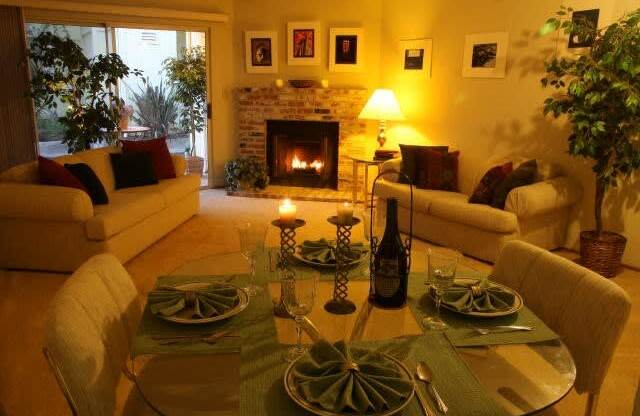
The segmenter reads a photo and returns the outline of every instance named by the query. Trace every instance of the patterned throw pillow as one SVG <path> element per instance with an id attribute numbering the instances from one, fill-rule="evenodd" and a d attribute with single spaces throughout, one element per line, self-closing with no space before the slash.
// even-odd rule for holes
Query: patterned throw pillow
<path id="1" fill-rule="evenodd" d="M 448 146 L 430 146 L 412 145 L 400 144 L 400 148 L 402 157 L 402 163 L 401 172 L 407 175 L 415 185 L 417 183 L 419 171 L 426 169 L 426 161 L 419 162 L 419 158 L 424 159 L 421 155 L 428 149 L 434 151 L 446 153 L 448 150 Z M 399 183 L 408 183 L 407 179 L 402 175 L 400 175 Z"/>
<path id="2" fill-rule="evenodd" d="M 492 201 L 496 189 L 500 184 L 513 170 L 513 163 L 509 162 L 504 164 L 493 167 L 486 172 L 474 190 L 469 200 L 469 203 L 484 204 L 489 205 Z"/>
<path id="3" fill-rule="evenodd" d="M 458 163 L 459 151 L 448 153 L 426 149 L 418 156 L 418 168 L 416 174 L 416 187 L 423 189 L 454 191 L 458 191 Z"/>
<path id="4" fill-rule="evenodd" d="M 535 182 L 537 174 L 537 161 L 533 159 L 522 164 L 505 178 L 497 187 L 495 191 L 490 205 L 495 208 L 504 209 L 507 197 L 510 191 L 515 188 L 532 184 Z"/>

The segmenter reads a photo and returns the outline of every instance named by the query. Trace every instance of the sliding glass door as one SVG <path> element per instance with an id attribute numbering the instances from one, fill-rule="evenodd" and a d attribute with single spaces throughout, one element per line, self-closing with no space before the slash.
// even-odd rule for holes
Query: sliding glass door
<path id="1" fill-rule="evenodd" d="M 121 121 L 118 138 L 141 140 L 158 137 L 166 137 L 170 152 L 176 154 L 185 154 L 203 159 L 202 185 L 207 186 L 207 172 L 208 116 L 204 115 L 204 123 L 193 128 L 194 124 L 189 122 L 190 108 L 184 105 L 176 94 L 176 85 L 172 83 L 167 70 L 167 63 L 198 49 L 204 58 L 207 45 L 205 33 L 173 30 L 160 30 L 145 28 L 68 25 L 29 22 L 26 29 L 29 42 L 39 34 L 48 31 L 62 37 L 68 37 L 81 47 L 84 54 L 89 59 L 104 53 L 116 53 L 129 68 L 143 71 L 141 76 L 130 75 L 118 83 L 116 94 L 131 111 L 131 116 Z M 67 154 L 67 147 L 62 141 L 64 130 L 58 119 L 67 110 L 61 104 L 54 109 L 36 108 L 39 153 L 47 158 Z M 206 78 L 203 87 L 206 92 Z M 204 109 L 207 101 L 205 97 Z"/>

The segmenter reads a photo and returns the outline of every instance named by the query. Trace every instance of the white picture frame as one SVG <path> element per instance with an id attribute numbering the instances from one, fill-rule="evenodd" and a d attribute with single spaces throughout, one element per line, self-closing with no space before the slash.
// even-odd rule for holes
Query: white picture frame
<path id="1" fill-rule="evenodd" d="M 424 38 L 420 39 L 400 40 L 401 62 L 401 69 L 405 75 L 414 74 L 422 76 L 428 79 L 431 78 L 432 58 L 432 53 L 433 41 L 429 38 Z"/>
<path id="2" fill-rule="evenodd" d="M 278 36 L 277 31 L 245 31 L 245 65 L 247 73 L 258 74 L 272 74 L 278 72 Z M 265 51 L 265 48 L 268 52 L 268 57 Z"/>
<path id="3" fill-rule="evenodd" d="M 330 28 L 329 42 L 330 46 L 329 51 L 329 68 L 330 72 L 361 72 L 364 68 L 363 64 L 364 54 L 364 30 L 361 28 Z"/>
<path id="4" fill-rule="evenodd" d="M 463 60 L 462 76 L 466 78 L 504 78 L 506 74 L 507 59 L 507 55 L 509 43 L 509 34 L 506 32 L 494 32 L 492 33 L 483 33 L 467 35 L 465 39 L 464 55 Z"/>
<path id="5" fill-rule="evenodd" d="M 320 23 L 312 21 L 301 21 L 299 22 L 289 22 L 287 25 L 287 61 L 288 65 L 320 65 L 321 61 L 322 45 L 322 36 Z"/>

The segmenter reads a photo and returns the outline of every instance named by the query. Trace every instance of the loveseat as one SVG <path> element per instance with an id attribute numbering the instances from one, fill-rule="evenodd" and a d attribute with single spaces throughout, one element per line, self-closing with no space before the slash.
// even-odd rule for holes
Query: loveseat
<path id="1" fill-rule="evenodd" d="M 558 248 L 565 244 L 567 227 L 572 207 L 582 197 L 582 189 L 577 182 L 566 176 L 554 165 L 538 160 L 539 172 L 537 181 L 530 185 L 515 188 L 508 194 L 504 210 L 485 205 L 468 203 L 471 190 L 457 192 L 414 188 L 414 217 L 413 230 L 414 236 L 437 244 L 456 248 L 469 256 L 492 262 L 496 260 L 500 248 L 506 241 L 519 239 L 546 249 Z M 397 175 L 389 173 L 378 182 L 373 193 L 381 199 L 379 213 L 383 216 L 387 198 L 398 198 L 399 228 L 406 233 L 409 229 L 410 185 L 399 183 Z M 477 183 L 489 167 L 496 163 L 498 159 L 494 160 L 470 172 L 475 178 L 462 178 L 462 183 Z M 395 158 L 382 164 L 381 171 L 400 171 L 402 167 L 402 158 Z"/>
<path id="2" fill-rule="evenodd" d="M 39 184 L 38 162 L 25 163 L 14 167 L 0 174 L 0 268 L 28 269 L 67 272 L 74 270 L 87 259 L 96 254 L 106 252 L 112 253 L 122 262 L 129 260 L 199 211 L 199 193 L 200 179 L 198 175 L 184 175 L 186 163 L 182 156 L 171 156 L 177 178 L 160 180 L 158 184 L 116 190 L 114 177 L 109 154 L 121 151 L 116 147 L 106 147 L 63 156 L 55 159 L 58 163 L 86 163 L 92 168 L 102 183 L 109 197 L 109 204 L 93 206 L 89 194 L 79 189 Z"/>

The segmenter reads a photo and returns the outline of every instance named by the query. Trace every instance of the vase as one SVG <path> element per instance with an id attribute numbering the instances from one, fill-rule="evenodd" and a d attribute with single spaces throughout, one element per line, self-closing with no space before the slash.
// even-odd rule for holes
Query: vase
<path id="1" fill-rule="evenodd" d="M 580 235 L 580 246 L 581 264 L 589 269 L 598 273 L 607 278 L 613 278 L 619 271 L 627 240 L 624 236 L 613 232 L 603 231 L 599 237 L 595 231 L 583 231 Z"/>
<path id="2" fill-rule="evenodd" d="M 126 115 L 121 115 L 119 119 L 119 123 L 118 124 L 121 131 L 127 130 L 129 128 L 130 116 Z"/>

